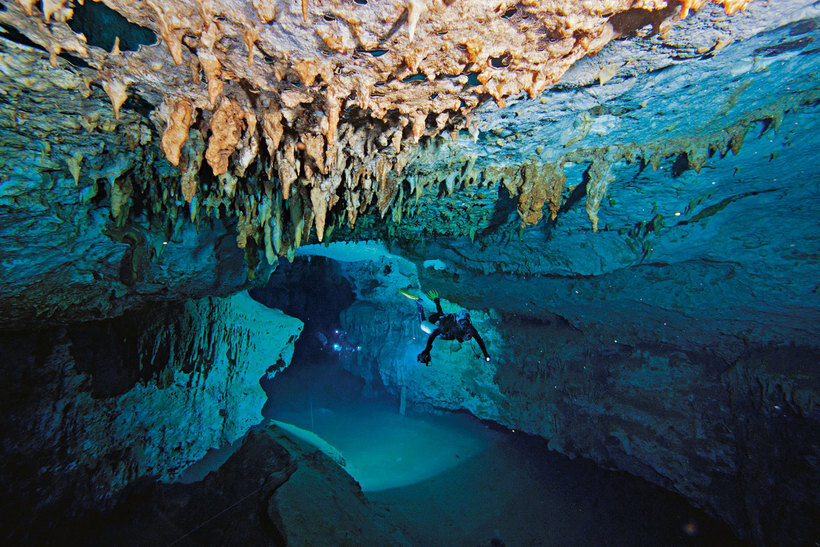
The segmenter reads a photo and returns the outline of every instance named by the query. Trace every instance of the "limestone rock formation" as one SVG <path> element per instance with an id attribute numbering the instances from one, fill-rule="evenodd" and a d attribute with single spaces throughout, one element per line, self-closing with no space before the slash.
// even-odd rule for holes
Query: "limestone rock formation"
<path id="1" fill-rule="evenodd" d="M 683 0 L 522 1 L 429 0 L 193 2 L 51 1 L 3 1 L 0 13 L 0 326 L 4 355 L 3 512 L 12 538 L 26 538 L 42 507 L 68 521 L 138 476 L 170 477 L 206 449 L 243 435 L 262 405 L 258 377 L 287 363 L 298 324 L 273 312 L 249 311 L 246 296 L 218 299 L 265 281 L 281 257 L 337 252 L 335 247 L 305 247 L 320 241 L 381 239 L 390 252 L 343 268 L 357 286 L 357 302 L 344 314 L 345 328 L 364 342 L 351 368 L 381 389 L 436 407 L 461 410 L 545 437 L 558 450 L 631 472 L 678 492 L 729 522 L 737 533 L 762 545 L 812 541 L 817 501 L 817 345 L 820 310 L 818 255 L 817 71 L 820 10 L 811 0 L 766 2 Z M 488 366 L 467 345 L 438 342 L 431 367 L 415 366 L 422 339 L 412 305 L 395 290 L 437 288 L 448 309 L 469 308 L 495 359 Z M 281 326 L 273 337 L 265 328 L 267 318 Z M 259 341 L 274 338 L 269 354 Z"/>
<path id="2" fill-rule="evenodd" d="M 4 452 L 2 471 L 4 528 L 20 541 L 44 523 L 37 507 L 62 507 L 62 512 L 46 519 L 57 529 L 86 510 L 103 507 L 109 498 L 131 481 L 148 476 L 173 481 L 187 465 L 203 456 L 207 450 L 233 442 L 262 420 L 261 412 L 266 396 L 259 383 L 263 375 L 273 375 L 289 364 L 302 322 L 256 303 L 245 293 L 226 298 L 208 298 L 183 304 L 170 304 L 142 312 L 133 312 L 114 321 L 78 323 L 62 329 L 2 334 L 4 388 L 3 392 Z"/>
<path id="3" fill-rule="evenodd" d="M 726 520 L 741 535 L 762 543 L 781 543 L 811 536 L 816 494 L 817 473 L 811 454 L 818 450 L 816 436 L 809 432 L 817 426 L 820 397 L 820 385 L 810 368 L 820 355 L 817 346 L 749 346 L 743 353 L 724 358 L 685 342 L 653 342 L 651 328 L 638 340 L 628 334 L 610 341 L 598 340 L 595 331 L 542 308 L 534 299 L 511 293 L 499 278 L 481 278 L 486 284 L 446 281 L 454 269 L 423 268 L 421 278 L 464 302 L 493 303 L 496 309 L 470 311 L 473 322 L 485 341 L 494 360 L 486 364 L 475 342 L 438 341 L 434 344 L 430 367 L 415 361 L 428 336 L 420 328 L 414 304 L 397 293 L 398 288 L 421 294 L 416 268 L 405 258 L 388 256 L 344 265 L 345 276 L 355 284 L 358 300 L 342 314 L 342 326 L 363 350 L 344 362 L 349 370 L 364 378 L 372 389 L 407 398 L 407 402 L 438 409 L 467 410 L 478 417 L 549 439 L 550 447 L 568 455 L 590 457 L 604 466 L 625 470 L 681 493 L 696 504 Z M 614 338 L 622 335 L 618 327 L 610 324 L 605 329 Z M 445 313 L 461 308 L 444 300 Z M 472 277 L 458 267 L 462 281 Z M 614 315 L 619 324 L 625 315 Z"/>
<path id="4" fill-rule="evenodd" d="M 4 273 L 0 278 L 0 304 L 4 329 L 117 316 L 149 300 L 174 300 L 183 297 L 226 296 L 249 285 L 248 274 L 264 276 L 268 265 L 248 266 L 234 239 L 236 219 L 216 219 L 203 224 L 183 203 L 177 183 L 180 176 L 170 170 L 157 145 L 158 137 L 149 120 L 130 108 L 124 108 L 117 120 L 112 113 L 102 90 L 92 85 L 65 60 L 53 69 L 39 51 L 0 37 L 0 83 L 2 90 L 0 133 L 0 259 Z M 198 152 L 188 146 L 182 151 L 185 158 Z"/>
<path id="5" fill-rule="evenodd" d="M 772 104 L 747 97 L 772 82 L 756 68 L 738 73 L 750 51 L 743 41 L 761 31 L 811 15 L 807 2 L 792 0 L 772 6 L 750 3 L 745 13 L 726 18 L 718 6 L 702 2 L 607 2 L 597 6 L 573 2 L 509 3 L 417 1 L 406 3 L 385 0 L 366 4 L 346 2 L 305 3 L 305 13 L 285 2 L 178 4 L 107 2 L 7 2 L 0 13 L 2 58 L 2 189 L 3 295 L 4 321 L 18 325 L 115 316 L 144 300 L 161 300 L 172 293 L 188 296 L 225 295 L 250 285 L 245 278 L 264 280 L 279 255 L 290 257 L 303 242 L 334 237 L 417 237 L 422 233 L 477 236 L 491 228 L 491 210 L 501 186 L 516 197 L 522 225 L 529 226 L 563 213 L 580 169 L 591 163 L 586 208 L 596 230 L 601 207 L 606 210 L 609 174 L 619 160 L 651 162 L 686 153 L 696 168 L 710 150 L 737 149 L 754 119 L 779 120 L 791 107 L 813 101 L 808 79 Z M 685 59 L 709 72 L 715 88 L 704 92 L 723 101 L 712 111 L 722 128 L 707 135 L 686 124 L 688 95 L 676 95 L 677 83 L 647 87 L 619 112 L 604 112 L 598 103 L 630 92 L 639 76 Z M 664 92 L 678 105 L 666 126 L 643 127 L 634 113 L 653 109 Z M 779 50 L 770 35 L 762 58 L 791 59 L 809 40 L 800 30 Z M 742 74 L 758 78 L 753 88 L 731 85 Z M 723 2 L 730 13 L 746 6 L 746 2 Z M 470 210 L 468 223 L 455 216 L 453 208 Z M 682 21 L 677 17 L 694 8 L 702 10 Z M 454 202 L 440 199 L 442 185 Z M 509 105 L 500 111 L 486 101 Z M 231 249 L 230 233 L 241 251 Z M 605 135 L 635 135 L 628 140 Z"/>
<path id="6" fill-rule="evenodd" d="M 9 2 L 0 17 L 8 36 L 46 50 L 51 66 L 66 68 L 61 55 L 77 67 L 60 77 L 63 90 L 79 89 L 86 97 L 101 87 L 112 103 L 114 120 L 107 122 L 113 132 L 130 96 L 150 109 L 158 135 L 139 128 L 139 145 L 160 142 L 165 158 L 179 169 L 182 179 L 160 181 L 150 172 L 136 186 L 127 179 L 114 181 L 127 167 L 110 176 L 112 217 L 121 225 L 141 212 L 129 210 L 133 201 L 174 223 L 185 207 L 196 220 L 204 207 L 207 214 L 237 214 L 239 247 L 264 248 L 268 262 L 289 253 L 309 237 L 313 226 L 320 241 L 344 220 L 351 226 L 373 204 L 382 218 L 391 207 L 400 218 L 403 202 L 424 187 L 410 183 L 410 192 L 403 191 L 402 174 L 419 141 L 465 129 L 476 135 L 470 112 L 490 97 L 503 106 L 507 98 L 525 92 L 532 98 L 557 81 L 575 61 L 648 24 L 665 35 L 672 17 L 702 7 L 705 2 L 613 1 L 587 5 L 566 0 L 536 3 L 433 0 L 311 3 L 305 0 L 299 10 L 290 2 L 231 3 L 58 2 L 41 5 L 27 1 Z M 66 151 L 66 168 L 78 185 L 84 152 Z M 746 7 L 748 0 L 720 0 L 729 14 Z M 197 176 L 204 161 L 211 167 L 204 181 Z M 96 184 L 82 194 L 89 198 L 98 195 Z M 534 210 L 526 218 L 535 223 L 540 213 Z M 555 213 L 557 195 L 550 200 Z"/>
<path id="7" fill-rule="evenodd" d="M 243 542 L 255 545 L 317 544 L 406 544 L 407 540 L 364 497 L 358 484 L 333 461 L 313 446 L 274 425 L 254 429 L 243 439 L 240 447 L 222 466 L 199 482 L 188 484 L 157 484 L 147 480 L 137 481 L 124 492 L 110 512 L 82 514 L 75 522 L 66 524 L 62 532 L 80 543 L 131 545 L 162 544 L 188 545 Z M 42 529 L 35 532 L 35 539 L 54 538 Z"/>

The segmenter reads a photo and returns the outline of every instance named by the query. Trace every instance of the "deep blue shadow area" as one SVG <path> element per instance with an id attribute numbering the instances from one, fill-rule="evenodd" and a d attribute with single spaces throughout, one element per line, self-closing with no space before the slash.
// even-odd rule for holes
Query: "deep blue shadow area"
<path id="1" fill-rule="evenodd" d="M 113 49 L 115 39 L 119 37 L 119 47 L 121 51 L 136 51 L 140 45 L 154 45 L 157 41 L 157 37 L 153 31 L 130 22 L 117 12 L 109 8 L 102 1 L 86 1 L 82 5 L 75 3 L 73 16 L 68 22 L 69 26 L 76 32 L 84 34 L 89 45 L 99 47 L 109 51 Z"/>

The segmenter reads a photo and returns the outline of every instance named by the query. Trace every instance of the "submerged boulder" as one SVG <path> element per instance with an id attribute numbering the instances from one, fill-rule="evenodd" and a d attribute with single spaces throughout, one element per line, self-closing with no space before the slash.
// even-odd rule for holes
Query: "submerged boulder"
<path id="1" fill-rule="evenodd" d="M 337 463 L 316 446 L 276 425 L 257 427 L 248 433 L 235 453 L 221 466 L 199 482 L 188 484 L 158 484 L 148 479 L 131 484 L 111 511 L 91 513 L 79 519 L 72 531 L 72 537 L 87 543 L 129 545 L 200 545 L 205 544 L 296 545 L 337 545 L 358 544 L 377 545 L 406 544 L 407 540 L 363 495 L 360 487 Z"/>

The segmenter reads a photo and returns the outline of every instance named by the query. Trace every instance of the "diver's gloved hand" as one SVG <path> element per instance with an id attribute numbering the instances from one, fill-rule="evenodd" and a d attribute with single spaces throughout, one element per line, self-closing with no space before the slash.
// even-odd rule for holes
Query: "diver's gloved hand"
<path id="1" fill-rule="evenodd" d="M 486 356 L 485 359 L 486 362 L 490 362 L 491 361 L 491 357 L 490 356 Z"/>
<path id="2" fill-rule="evenodd" d="M 436 290 L 431 289 L 427 292 L 427 296 L 432 300 L 434 301 L 439 298 L 439 295 Z"/>
<path id="3" fill-rule="evenodd" d="M 429 353 L 424 351 L 418 355 L 417 360 L 421 363 L 427 364 L 429 366 L 430 360 L 431 362 L 431 357 Z"/>

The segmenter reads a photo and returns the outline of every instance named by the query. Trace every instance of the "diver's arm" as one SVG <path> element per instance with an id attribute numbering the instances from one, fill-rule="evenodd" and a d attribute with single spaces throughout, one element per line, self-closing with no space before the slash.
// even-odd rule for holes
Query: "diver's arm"
<path id="1" fill-rule="evenodd" d="M 431 351 L 434 339 L 442 332 L 437 328 L 429 335 L 425 349 L 418 355 L 417 360 L 422 363 L 429 365 L 430 361 L 430 351 Z"/>
<path id="2" fill-rule="evenodd" d="M 441 298 L 437 297 L 434 300 L 435 306 L 436 304 L 437 311 L 440 316 L 443 316 L 444 314 L 442 307 L 440 303 L 440 299 Z"/>
<path id="3" fill-rule="evenodd" d="M 473 337 L 478 343 L 484 355 L 486 361 L 490 362 L 490 355 L 489 355 L 483 340 L 477 331 L 473 326 L 472 331 Z"/>
<path id="4" fill-rule="evenodd" d="M 429 354 L 432 348 L 433 343 L 436 337 L 440 335 L 442 331 L 438 328 L 435 328 L 429 336 L 427 341 L 426 346 L 422 353 Z"/>

